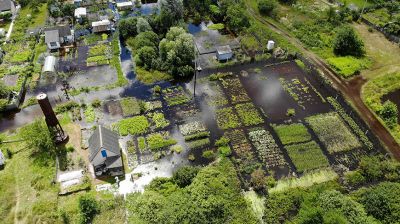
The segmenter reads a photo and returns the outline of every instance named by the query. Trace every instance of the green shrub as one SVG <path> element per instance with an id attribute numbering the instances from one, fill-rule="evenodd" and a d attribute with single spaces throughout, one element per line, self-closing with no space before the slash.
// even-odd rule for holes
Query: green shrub
<path id="1" fill-rule="evenodd" d="M 365 183 L 366 181 L 365 177 L 363 176 L 361 172 L 356 170 L 357 171 L 349 171 L 344 174 L 344 179 L 349 185 L 354 186 L 354 187 L 359 186 Z"/>
<path id="2" fill-rule="evenodd" d="M 362 41 L 358 36 L 352 27 L 348 26 L 344 26 L 337 30 L 337 33 L 333 43 L 333 50 L 336 55 L 345 56 L 350 55 L 358 57 L 362 56 L 365 54 L 364 45 Z"/>
<path id="3" fill-rule="evenodd" d="M 141 152 L 142 152 L 146 151 L 147 147 L 145 140 L 145 138 L 143 137 L 138 137 L 137 139 L 138 143 L 138 147 Z"/>
<path id="4" fill-rule="evenodd" d="M 205 138 L 210 136 L 210 132 L 208 131 L 201 131 L 203 132 L 199 132 L 191 135 L 188 135 L 184 137 L 185 139 L 185 141 L 190 141 L 198 139 Z"/>
<path id="5" fill-rule="evenodd" d="M 229 144 L 230 140 L 230 139 L 226 137 L 222 137 L 216 141 L 215 144 L 216 147 L 227 146 Z"/>
<path id="6" fill-rule="evenodd" d="M 202 153 L 202 157 L 208 159 L 214 159 L 215 155 L 213 151 L 211 150 L 207 150 Z"/>
<path id="7" fill-rule="evenodd" d="M 203 139 L 197 140 L 195 141 L 187 142 L 188 147 L 191 149 L 195 149 L 203 147 L 210 144 L 210 142 L 209 138 L 205 138 Z"/>
<path id="8" fill-rule="evenodd" d="M 55 110 L 54 110 L 56 114 L 59 114 L 64 113 L 70 111 L 75 108 L 79 108 L 80 107 L 78 103 L 74 101 L 68 101 L 68 102 L 61 104 L 56 105 Z"/>
<path id="9" fill-rule="evenodd" d="M 95 198 L 92 196 L 88 194 L 85 195 L 80 197 L 79 200 L 79 208 L 81 215 L 81 223 L 85 224 L 87 223 L 91 223 L 91 222 L 94 217 L 99 211 L 99 207 L 97 202 Z"/>
<path id="10" fill-rule="evenodd" d="M 230 147 L 231 146 L 221 146 L 217 148 L 219 149 L 218 150 L 219 154 L 225 157 L 230 156 L 232 152 L 232 151 Z"/>
<path id="11" fill-rule="evenodd" d="M 177 142 L 175 139 L 171 138 L 170 137 L 168 132 L 164 132 L 162 133 L 156 133 L 150 134 L 146 137 L 147 145 L 148 143 L 148 148 L 153 151 L 161 149 L 166 147 L 172 145 L 176 144 Z"/>

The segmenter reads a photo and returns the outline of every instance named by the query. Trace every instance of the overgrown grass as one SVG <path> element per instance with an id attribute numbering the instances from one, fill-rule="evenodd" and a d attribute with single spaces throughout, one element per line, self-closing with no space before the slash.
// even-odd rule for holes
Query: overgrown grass
<path id="1" fill-rule="evenodd" d="M 250 203 L 252 209 L 255 216 L 260 220 L 262 220 L 263 215 L 264 217 L 265 205 L 265 198 L 261 196 L 257 195 L 258 194 L 254 191 L 247 191 L 245 192 L 244 193 L 244 197 L 248 203 Z"/>
<path id="2" fill-rule="evenodd" d="M 351 56 L 348 56 L 344 57 L 335 57 L 327 58 L 327 62 L 336 70 L 336 72 L 345 78 L 348 78 L 359 73 L 363 70 L 367 68 L 371 65 L 371 61 L 367 58 L 356 58 Z"/>
<path id="3" fill-rule="evenodd" d="M 136 78 L 141 82 L 148 85 L 158 82 L 163 81 L 169 81 L 173 79 L 173 77 L 167 73 L 155 70 L 151 71 L 148 71 L 144 69 L 139 66 L 136 66 L 136 71 L 135 69 L 136 74 Z"/>
<path id="4" fill-rule="evenodd" d="M 292 178 L 282 179 L 278 181 L 277 182 L 276 186 L 268 190 L 270 194 L 282 192 L 292 189 L 297 188 L 306 188 L 312 186 L 312 185 L 326 182 L 334 180 L 338 178 L 338 175 L 331 169 L 322 169 L 324 170 L 319 170 L 315 172 L 309 173 L 299 178 Z"/>
<path id="5" fill-rule="evenodd" d="M 327 158 L 325 157 L 317 143 L 314 141 L 310 141 L 310 142 L 291 145 L 284 147 L 287 149 L 288 153 L 298 172 L 302 173 L 303 172 L 315 169 L 317 168 L 329 166 Z"/>
<path id="6" fill-rule="evenodd" d="M 284 145 L 288 144 L 295 143 L 303 142 L 311 140 L 311 136 L 307 129 L 303 124 L 299 123 L 295 124 L 287 125 L 274 125 L 273 127 L 274 129 L 281 141 Z"/>
<path id="7" fill-rule="evenodd" d="M 140 102 L 135 98 L 124 98 L 120 100 L 120 104 L 122 109 L 123 115 L 123 116 L 127 116 L 136 115 L 140 114 L 141 110 L 140 109 Z"/>

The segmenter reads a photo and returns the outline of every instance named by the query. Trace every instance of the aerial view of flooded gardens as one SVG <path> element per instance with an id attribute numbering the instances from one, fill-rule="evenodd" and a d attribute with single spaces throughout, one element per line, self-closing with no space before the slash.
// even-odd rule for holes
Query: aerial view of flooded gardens
<path id="1" fill-rule="evenodd" d="M 50 0 L 0 0 L 0 155 L 0 224 L 311 224 L 400 224 L 400 26 L 400 0 Z"/>

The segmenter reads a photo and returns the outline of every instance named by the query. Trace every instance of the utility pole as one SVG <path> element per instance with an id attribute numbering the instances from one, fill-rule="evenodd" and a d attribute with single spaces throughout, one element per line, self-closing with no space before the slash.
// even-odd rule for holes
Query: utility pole
<path id="1" fill-rule="evenodd" d="M 64 94 L 67 100 L 70 100 L 70 95 L 69 97 L 68 91 L 70 88 L 70 86 L 68 82 L 66 81 L 68 80 L 63 80 L 62 82 L 62 86 L 61 91 L 64 91 Z"/>

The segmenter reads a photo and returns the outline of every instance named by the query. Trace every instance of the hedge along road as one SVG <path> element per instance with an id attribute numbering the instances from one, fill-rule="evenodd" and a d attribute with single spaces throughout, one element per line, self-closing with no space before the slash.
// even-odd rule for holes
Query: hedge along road
<path id="1" fill-rule="evenodd" d="M 344 80 L 322 60 L 314 53 L 304 47 L 300 41 L 288 32 L 272 22 L 267 20 L 262 17 L 246 2 L 248 13 L 255 19 L 268 27 L 273 31 L 281 35 L 287 39 L 304 54 L 305 57 L 309 60 L 328 77 L 333 83 L 334 87 L 344 95 L 347 100 L 349 100 L 358 113 L 358 114 L 368 125 L 371 130 L 380 140 L 393 156 L 395 158 L 400 161 L 400 146 L 385 127 L 363 102 L 361 96 L 361 88 L 366 81 L 361 75 L 357 76 L 351 80 Z"/>

